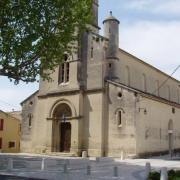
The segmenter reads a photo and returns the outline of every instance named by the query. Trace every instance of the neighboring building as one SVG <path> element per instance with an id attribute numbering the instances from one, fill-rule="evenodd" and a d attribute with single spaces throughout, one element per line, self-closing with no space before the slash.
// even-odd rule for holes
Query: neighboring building
<path id="1" fill-rule="evenodd" d="M 89 156 L 108 156 L 119 157 L 123 154 L 130 157 L 139 156 L 149 154 L 166 152 L 180 149 L 180 90 L 179 86 L 180 82 L 132 55 L 119 48 L 119 22 L 111 13 L 109 17 L 104 20 L 104 37 L 99 35 L 98 21 L 98 0 L 94 1 L 94 13 L 96 16 L 96 23 L 93 27 L 92 32 L 88 32 L 84 33 L 78 53 L 70 55 L 65 55 L 63 63 L 51 75 L 53 81 L 49 82 L 41 80 L 39 90 L 22 102 L 22 145 L 21 147 L 23 152 L 47 153 L 54 152 L 68 152 L 77 155 L 81 155 L 82 151 L 87 151 Z"/>
<path id="2" fill-rule="evenodd" d="M 13 117 L 7 113 L 4 112 L 0 110 L 0 151 L 2 152 L 11 153 L 15 153 L 20 152 L 20 134 L 21 130 L 20 121 L 17 119 Z"/>
<path id="3" fill-rule="evenodd" d="M 22 116 L 21 115 L 21 111 L 11 111 L 13 112 L 8 112 L 9 115 L 12 116 L 17 119 L 20 120 L 21 123 Z"/>

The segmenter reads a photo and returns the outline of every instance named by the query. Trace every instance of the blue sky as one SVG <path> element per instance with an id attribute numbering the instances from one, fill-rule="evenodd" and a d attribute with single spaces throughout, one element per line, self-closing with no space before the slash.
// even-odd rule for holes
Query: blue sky
<path id="1" fill-rule="evenodd" d="M 99 26 L 103 29 L 102 22 L 109 13 L 109 11 L 112 11 L 114 16 L 118 18 L 121 22 L 120 27 L 120 40 L 119 47 L 129 52 L 150 64 L 169 74 L 171 74 L 176 67 L 180 64 L 180 0 L 112 0 L 99 0 Z M 20 110 L 21 108 L 19 104 L 24 99 L 38 89 L 38 83 L 29 84 L 21 83 L 19 85 L 15 85 L 6 78 L 4 77 L 0 77 L 0 109 L 6 111 L 16 110 Z M 180 80 L 180 68 L 174 76 L 174 77 Z M 100 31 L 101 34 L 103 34 L 103 30 Z"/>

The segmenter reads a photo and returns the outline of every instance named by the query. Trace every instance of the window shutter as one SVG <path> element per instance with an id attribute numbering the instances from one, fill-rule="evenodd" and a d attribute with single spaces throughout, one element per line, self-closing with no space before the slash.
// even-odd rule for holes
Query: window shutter
<path id="1" fill-rule="evenodd" d="M 2 149 L 2 138 L 0 138 L 0 149 Z"/>
<path id="2" fill-rule="evenodd" d="M 3 130 L 4 126 L 4 119 L 0 119 L 0 130 Z"/>

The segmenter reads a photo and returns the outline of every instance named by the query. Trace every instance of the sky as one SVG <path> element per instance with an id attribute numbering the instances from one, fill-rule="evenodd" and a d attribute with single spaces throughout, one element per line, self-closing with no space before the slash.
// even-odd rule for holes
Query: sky
<path id="1" fill-rule="evenodd" d="M 120 38 L 119 47 L 132 54 L 146 62 L 154 66 L 167 74 L 171 74 L 178 65 L 180 65 L 180 0 L 112 0 L 99 0 L 99 26 L 102 28 L 100 32 L 103 36 L 103 28 L 102 21 L 108 16 L 110 11 L 112 11 L 115 17 L 120 20 Z M 30 84 L 20 83 L 19 85 L 15 85 L 11 82 L 5 77 L 0 77 L 0 109 L 4 111 L 21 110 L 20 102 L 21 102 L 39 88 L 37 83 L 28 83 Z M 176 79 L 180 80 L 180 68 L 174 75 Z"/>

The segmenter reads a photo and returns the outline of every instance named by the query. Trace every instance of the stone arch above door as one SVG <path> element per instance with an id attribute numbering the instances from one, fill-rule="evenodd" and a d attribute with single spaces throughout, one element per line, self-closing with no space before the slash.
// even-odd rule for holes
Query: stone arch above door
<path id="1" fill-rule="evenodd" d="M 65 103 L 61 103 L 57 106 L 56 107 L 53 112 L 53 117 L 56 118 L 68 117 L 72 117 L 72 112 L 70 106 Z"/>
<path id="2" fill-rule="evenodd" d="M 61 112 L 59 111 L 64 109 L 62 108 L 64 108 L 66 114 L 63 114 L 67 117 L 73 117 L 77 116 L 77 114 L 74 106 L 69 100 L 63 99 L 61 99 L 57 101 L 53 104 L 52 108 L 51 108 L 49 113 L 51 118 L 53 118 L 57 113 L 58 115 L 58 111 Z"/>

